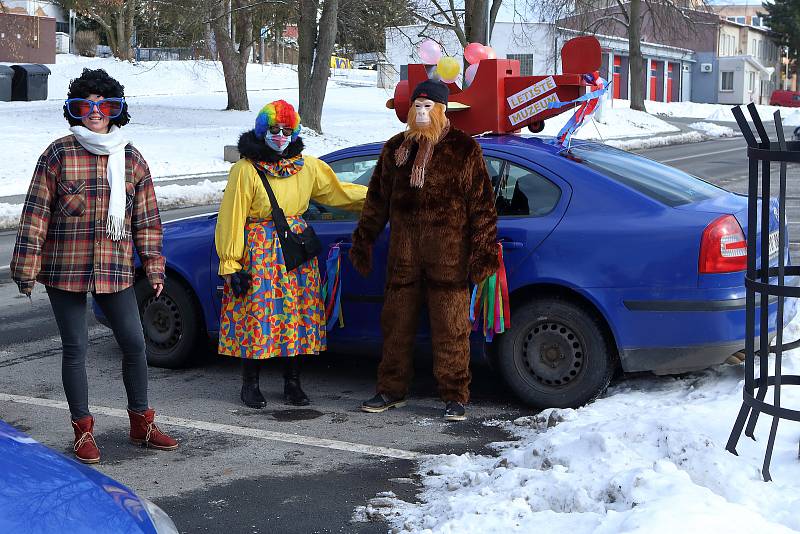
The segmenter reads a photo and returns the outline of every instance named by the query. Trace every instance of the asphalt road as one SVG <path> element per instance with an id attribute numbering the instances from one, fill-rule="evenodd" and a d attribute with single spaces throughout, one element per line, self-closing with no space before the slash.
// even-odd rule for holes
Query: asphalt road
<path id="1" fill-rule="evenodd" d="M 96 436 L 104 458 L 98 468 L 163 506 L 183 532 L 231 533 L 387 532 L 387 524 L 351 522 L 353 510 L 386 490 L 411 500 L 418 489 L 415 458 L 419 454 L 449 452 L 485 452 L 487 443 L 508 439 L 496 424 L 529 413 L 507 394 L 488 368 L 476 367 L 468 422 L 444 423 L 427 359 L 417 363 L 417 377 L 409 406 L 378 415 L 360 413 L 359 403 L 373 393 L 377 358 L 348 355 L 323 355 L 307 363 L 302 377 L 314 404 L 299 410 L 281 404 L 279 367 L 268 363 L 261 383 L 269 404 L 263 411 L 244 408 L 238 400 L 239 376 L 238 362 L 209 353 L 201 366 L 182 370 L 150 369 L 150 401 L 160 414 L 176 418 L 162 427 L 179 438 L 182 446 L 177 452 L 155 452 L 134 447 L 127 442 L 127 424 L 120 366 L 120 353 L 109 331 L 90 320 L 89 378 L 91 402 L 97 415 Z M 60 344 L 45 293 L 38 287 L 30 302 L 18 294 L 4 267 L 9 261 L 15 232 L 2 232 L 0 242 L 0 417 L 56 450 L 71 454 L 71 432 L 60 383 Z M 742 137 L 648 150 L 644 154 L 735 191 L 746 191 L 747 162 Z M 789 220 L 800 221 L 800 183 L 790 179 Z M 164 220 L 215 210 L 215 206 L 164 211 Z M 791 233 L 800 236 L 800 231 L 793 222 Z"/>

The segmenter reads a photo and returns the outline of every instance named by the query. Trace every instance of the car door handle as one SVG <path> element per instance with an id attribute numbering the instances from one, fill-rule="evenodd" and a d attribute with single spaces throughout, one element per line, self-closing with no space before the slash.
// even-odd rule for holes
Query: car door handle
<path id="1" fill-rule="evenodd" d="M 504 249 L 520 249 L 524 248 L 524 243 L 517 241 L 508 240 L 504 239 L 501 239 L 501 244 Z"/>

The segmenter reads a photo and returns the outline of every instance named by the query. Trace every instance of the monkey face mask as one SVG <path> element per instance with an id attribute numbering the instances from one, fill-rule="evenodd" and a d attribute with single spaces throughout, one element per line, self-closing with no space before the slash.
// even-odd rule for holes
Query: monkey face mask
<path id="1" fill-rule="evenodd" d="M 417 141 L 424 139 L 433 144 L 437 143 L 445 131 L 445 128 L 450 124 L 445 115 L 446 109 L 444 104 L 438 103 L 426 98 L 416 98 L 408 114 L 408 129 L 406 133 L 407 138 Z"/>
<path id="2" fill-rule="evenodd" d="M 445 114 L 446 110 L 445 105 L 426 98 L 416 98 L 408 114 L 408 128 L 405 133 L 405 139 L 395 153 L 395 162 L 399 167 L 405 164 L 408 159 L 412 146 L 417 142 L 419 146 L 411 174 L 411 187 L 420 188 L 424 185 L 425 166 L 430 159 L 435 146 L 448 132 L 450 128 L 449 122 Z"/>
<path id="3" fill-rule="evenodd" d="M 431 100 L 423 98 L 417 98 L 414 102 L 415 123 L 420 126 L 423 127 L 430 125 L 431 121 L 430 115 L 436 103 Z"/>

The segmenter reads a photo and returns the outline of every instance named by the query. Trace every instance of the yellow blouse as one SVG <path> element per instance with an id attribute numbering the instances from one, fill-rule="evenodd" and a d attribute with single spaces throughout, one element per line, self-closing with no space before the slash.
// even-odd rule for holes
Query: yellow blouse
<path id="1" fill-rule="evenodd" d="M 271 214 L 271 205 L 260 178 L 251 162 L 242 158 L 231 168 L 221 204 L 215 230 L 215 245 L 220 260 L 218 274 L 223 275 L 231 274 L 242 269 L 241 261 L 245 251 L 244 229 L 248 218 L 269 218 Z M 361 211 L 368 190 L 365 186 L 339 181 L 333 170 L 324 162 L 312 156 L 303 155 L 304 165 L 297 174 L 286 178 L 268 178 L 277 200 L 287 217 L 301 215 L 307 211 L 311 200 L 333 207 L 337 207 L 352 211 Z"/>

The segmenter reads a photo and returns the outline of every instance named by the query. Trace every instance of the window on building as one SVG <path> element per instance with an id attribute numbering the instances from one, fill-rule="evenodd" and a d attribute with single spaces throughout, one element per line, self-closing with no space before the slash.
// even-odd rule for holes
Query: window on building
<path id="1" fill-rule="evenodd" d="M 736 16 L 735 18 L 734 16 L 734 21 L 740 24 L 746 24 L 746 17 L 744 16 Z"/>
<path id="2" fill-rule="evenodd" d="M 755 16 L 751 17 L 751 25 L 754 26 L 759 27 L 763 26 L 763 18 L 759 16 Z"/>
<path id="3" fill-rule="evenodd" d="M 506 54 L 507 59 L 515 60 L 519 61 L 520 65 L 520 75 L 525 76 L 533 76 L 533 62 L 534 58 L 533 54 Z"/>
<path id="4" fill-rule="evenodd" d="M 754 72 L 749 72 L 748 75 L 748 91 L 752 92 L 755 91 L 756 81 L 756 73 Z"/>
<path id="5" fill-rule="evenodd" d="M 723 34 L 721 37 L 720 56 L 729 56 L 736 55 L 736 39 L 734 35 Z"/>
<path id="6" fill-rule="evenodd" d="M 763 47 L 764 41 L 760 39 L 757 43 L 757 57 L 760 59 L 765 59 Z"/>
<path id="7" fill-rule="evenodd" d="M 721 72 L 721 78 L 720 91 L 733 91 L 733 82 L 734 72 L 730 71 Z"/>

